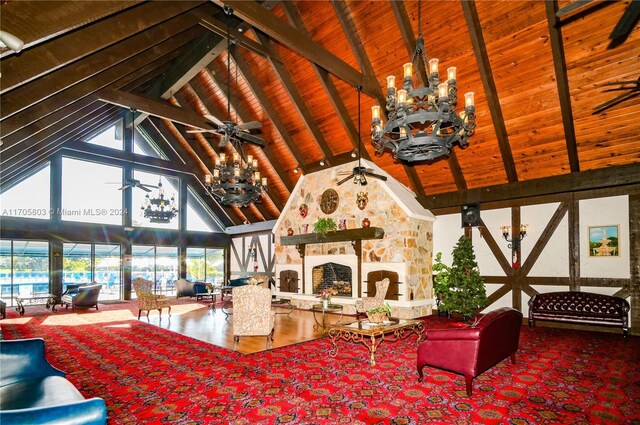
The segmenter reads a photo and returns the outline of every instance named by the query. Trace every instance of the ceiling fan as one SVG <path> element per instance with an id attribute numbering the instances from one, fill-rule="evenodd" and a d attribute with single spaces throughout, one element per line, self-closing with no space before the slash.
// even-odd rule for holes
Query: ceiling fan
<path id="1" fill-rule="evenodd" d="M 371 177 L 386 181 L 387 177 L 373 172 L 373 169 L 362 166 L 361 161 L 361 152 L 360 121 L 360 98 L 362 86 L 358 85 L 356 88 L 358 93 L 358 166 L 354 167 L 351 172 L 340 172 L 339 175 L 346 175 L 348 176 L 341 180 L 336 185 L 341 185 L 351 179 L 353 179 L 353 184 L 358 184 L 362 186 L 367 186 L 368 182 L 366 177 Z"/>
<path id="2" fill-rule="evenodd" d="M 154 185 L 145 184 L 136 179 L 126 179 L 123 186 L 118 189 L 119 190 L 124 190 L 130 188 L 139 188 L 147 192 L 151 192 L 153 188 L 158 188 L 158 186 Z M 109 182 L 109 184 L 121 184 L 118 182 L 119 183 L 113 182 Z"/>
<path id="3" fill-rule="evenodd" d="M 222 121 L 210 114 L 205 114 L 204 117 L 215 124 L 218 127 L 214 130 L 203 130 L 199 129 L 187 130 L 187 133 L 212 133 L 221 135 L 222 137 L 219 147 L 224 147 L 231 143 L 235 148 L 237 144 L 245 142 L 264 148 L 265 144 L 264 139 L 250 133 L 250 130 L 260 129 L 262 125 L 259 121 L 253 121 L 239 124 L 231 120 L 231 70 L 230 66 L 231 44 L 230 23 L 233 10 L 230 6 L 225 5 L 223 10 L 227 17 L 227 121 Z M 237 66 L 236 68 L 236 87 L 237 85 Z"/>
<path id="4" fill-rule="evenodd" d="M 605 110 L 617 104 L 640 94 L 640 76 L 637 80 L 619 81 L 604 83 L 603 86 L 618 86 L 620 87 L 607 89 L 606 91 L 611 91 L 626 90 L 627 92 L 619 95 L 595 107 L 592 114 L 596 114 Z"/>
<path id="5" fill-rule="evenodd" d="M 229 144 L 234 140 L 251 143 L 262 148 L 265 146 L 263 139 L 250 133 L 250 130 L 260 129 L 262 126 L 261 122 L 255 121 L 239 124 L 229 120 L 227 121 L 222 121 L 212 115 L 207 114 L 203 116 L 218 127 L 214 130 L 203 130 L 197 129 L 187 130 L 187 133 L 209 133 L 218 134 L 222 136 L 219 146 L 221 148 Z"/>

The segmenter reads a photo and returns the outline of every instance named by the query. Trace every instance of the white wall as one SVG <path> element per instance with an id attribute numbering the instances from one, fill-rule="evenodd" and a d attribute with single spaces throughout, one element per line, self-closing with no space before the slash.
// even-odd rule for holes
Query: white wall
<path id="1" fill-rule="evenodd" d="M 583 200 L 579 201 L 580 241 L 580 277 L 626 278 L 630 278 L 629 224 L 628 196 L 611 197 Z M 589 237 L 588 230 L 589 226 L 604 226 L 607 225 L 619 225 L 619 257 L 589 257 Z"/>

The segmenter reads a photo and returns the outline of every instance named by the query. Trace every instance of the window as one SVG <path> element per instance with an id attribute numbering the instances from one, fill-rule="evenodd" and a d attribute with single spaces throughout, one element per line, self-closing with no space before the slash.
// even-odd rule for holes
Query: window
<path id="1" fill-rule="evenodd" d="M 217 220 L 197 194 L 194 193 L 193 189 L 189 186 L 187 194 L 187 230 L 192 231 L 217 232 L 222 231 L 222 227 L 219 225 Z M 217 225 L 215 229 L 210 226 L 215 223 Z M 204 219 L 208 216 L 209 220 Z"/>
<path id="2" fill-rule="evenodd" d="M 187 279 L 194 281 L 204 281 L 214 283 L 222 283 L 224 279 L 224 249 L 202 248 L 187 248 L 187 256 L 186 260 L 187 272 Z"/>
<path id="3" fill-rule="evenodd" d="M 0 243 L 0 272 L 1 298 L 10 305 L 14 305 L 13 300 L 16 296 L 26 297 L 36 294 L 49 293 L 49 242 L 39 241 L 3 240 Z"/>
<path id="4" fill-rule="evenodd" d="M 0 194 L 1 216 L 7 216 L 46 219 L 50 219 L 50 167 L 48 163 L 47 165 L 37 171 L 15 185 Z M 25 197 L 25 192 L 31 195 Z"/>
<path id="5" fill-rule="evenodd" d="M 84 283 L 88 284 L 92 282 L 91 244 L 65 243 L 63 245 L 63 292 L 65 291 L 68 284 L 73 284 Z"/>
<path id="6" fill-rule="evenodd" d="M 178 247 L 171 247 L 132 245 L 132 281 L 137 277 L 142 277 L 147 280 L 154 282 L 154 292 L 160 294 L 175 295 L 175 290 L 174 281 L 179 277 L 178 268 Z M 134 294 L 135 288 L 132 288 L 132 295 Z"/>
<path id="7" fill-rule="evenodd" d="M 153 157 L 168 160 L 166 156 L 144 129 L 138 126 L 136 128 L 136 132 L 134 140 L 134 153 Z"/>
<path id="8" fill-rule="evenodd" d="M 122 186 L 123 175 L 122 168 L 68 158 L 62 158 L 62 209 L 61 214 L 62 220 L 107 224 L 122 225 L 123 221 L 123 198 L 122 191 L 118 189 Z"/>
<path id="9" fill-rule="evenodd" d="M 158 197 L 158 189 L 153 189 L 152 192 L 146 192 L 137 188 L 133 190 L 133 208 L 134 212 L 132 216 L 133 225 L 139 227 L 148 227 L 168 229 L 178 229 L 179 223 L 179 216 L 180 212 L 168 223 L 151 223 L 148 218 L 144 218 L 142 206 L 144 205 L 145 198 L 148 194 L 152 198 Z M 158 186 L 158 183 L 162 183 L 165 199 L 170 200 L 173 196 L 177 205 L 180 205 L 179 196 L 179 187 L 180 181 L 178 178 L 168 177 L 136 170 L 134 173 L 134 178 L 145 184 Z"/>
<path id="10" fill-rule="evenodd" d="M 122 294 L 121 263 L 121 250 L 119 245 L 102 245 L 96 244 L 94 247 L 94 281 L 102 284 L 100 299 L 120 299 Z"/>
<path id="11" fill-rule="evenodd" d="M 114 149 L 123 150 L 123 141 L 122 120 L 119 121 L 104 129 L 87 141 L 87 143 L 98 145 Z"/>

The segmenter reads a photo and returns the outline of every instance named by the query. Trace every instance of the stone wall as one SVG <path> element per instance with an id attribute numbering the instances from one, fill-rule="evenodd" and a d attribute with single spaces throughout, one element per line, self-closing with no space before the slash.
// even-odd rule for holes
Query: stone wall
<path id="1" fill-rule="evenodd" d="M 411 217 L 390 194 L 385 182 L 370 177 L 368 186 L 356 185 L 349 181 L 337 187 L 337 182 L 345 176 L 340 172 L 349 172 L 354 164 L 347 164 L 307 175 L 294 193 L 274 230 L 275 238 L 275 259 L 279 269 L 288 264 L 301 264 L 301 258 L 295 246 L 280 246 L 280 236 L 286 236 L 289 228 L 296 234 L 304 233 L 304 225 L 308 225 L 308 233 L 313 232 L 313 224 L 321 217 L 329 217 L 338 223 L 342 220 L 346 220 L 346 228 L 352 229 L 361 227 L 363 219 L 368 218 L 372 227 L 382 227 L 386 233 L 383 239 L 362 241 L 363 263 L 396 263 L 406 268 L 407 281 L 405 283 L 409 293 L 405 295 L 404 301 L 431 299 L 433 294 L 432 286 L 433 220 Z M 354 250 L 349 242 L 311 244 L 306 246 L 306 255 L 354 254 Z M 323 192 L 329 188 L 336 190 L 339 196 L 339 202 L 336 211 L 329 215 L 322 213 L 320 203 Z M 368 203 L 362 211 L 355 201 L 359 192 L 367 192 Z M 306 204 L 308 210 L 306 217 L 301 216 L 300 209 L 301 204 Z"/>

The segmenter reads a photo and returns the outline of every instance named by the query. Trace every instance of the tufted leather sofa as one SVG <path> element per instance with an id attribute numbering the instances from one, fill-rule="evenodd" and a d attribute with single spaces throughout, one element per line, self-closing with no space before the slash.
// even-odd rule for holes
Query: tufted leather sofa
<path id="1" fill-rule="evenodd" d="M 46 359 L 44 341 L 41 337 L 32 339 L 10 340 L 0 341 L 0 421 L 1 425 L 48 424 L 70 424 L 101 425 L 106 423 L 107 417 L 105 401 L 100 398 L 85 399 L 72 383 L 66 379 L 64 373 L 51 365 Z"/>
<path id="2" fill-rule="evenodd" d="M 529 326 L 534 327 L 536 320 L 542 320 L 558 322 L 616 327 L 621 327 L 626 339 L 628 331 L 628 314 L 630 307 L 629 303 L 624 299 L 619 297 L 578 291 L 563 291 L 537 294 L 529 300 Z"/>
<path id="3" fill-rule="evenodd" d="M 429 330 L 425 332 L 426 341 L 418 345 L 417 364 L 420 383 L 423 379 L 423 367 L 430 366 L 465 375 L 466 391 L 468 396 L 472 395 L 472 379 L 508 357 L 515 363 L 515 355 L 519 346 L 519 338 L 523 314 L 512 308 L 504 307 L 493 311 L 483 316 L 472 325 L 464 328 Z"/>

